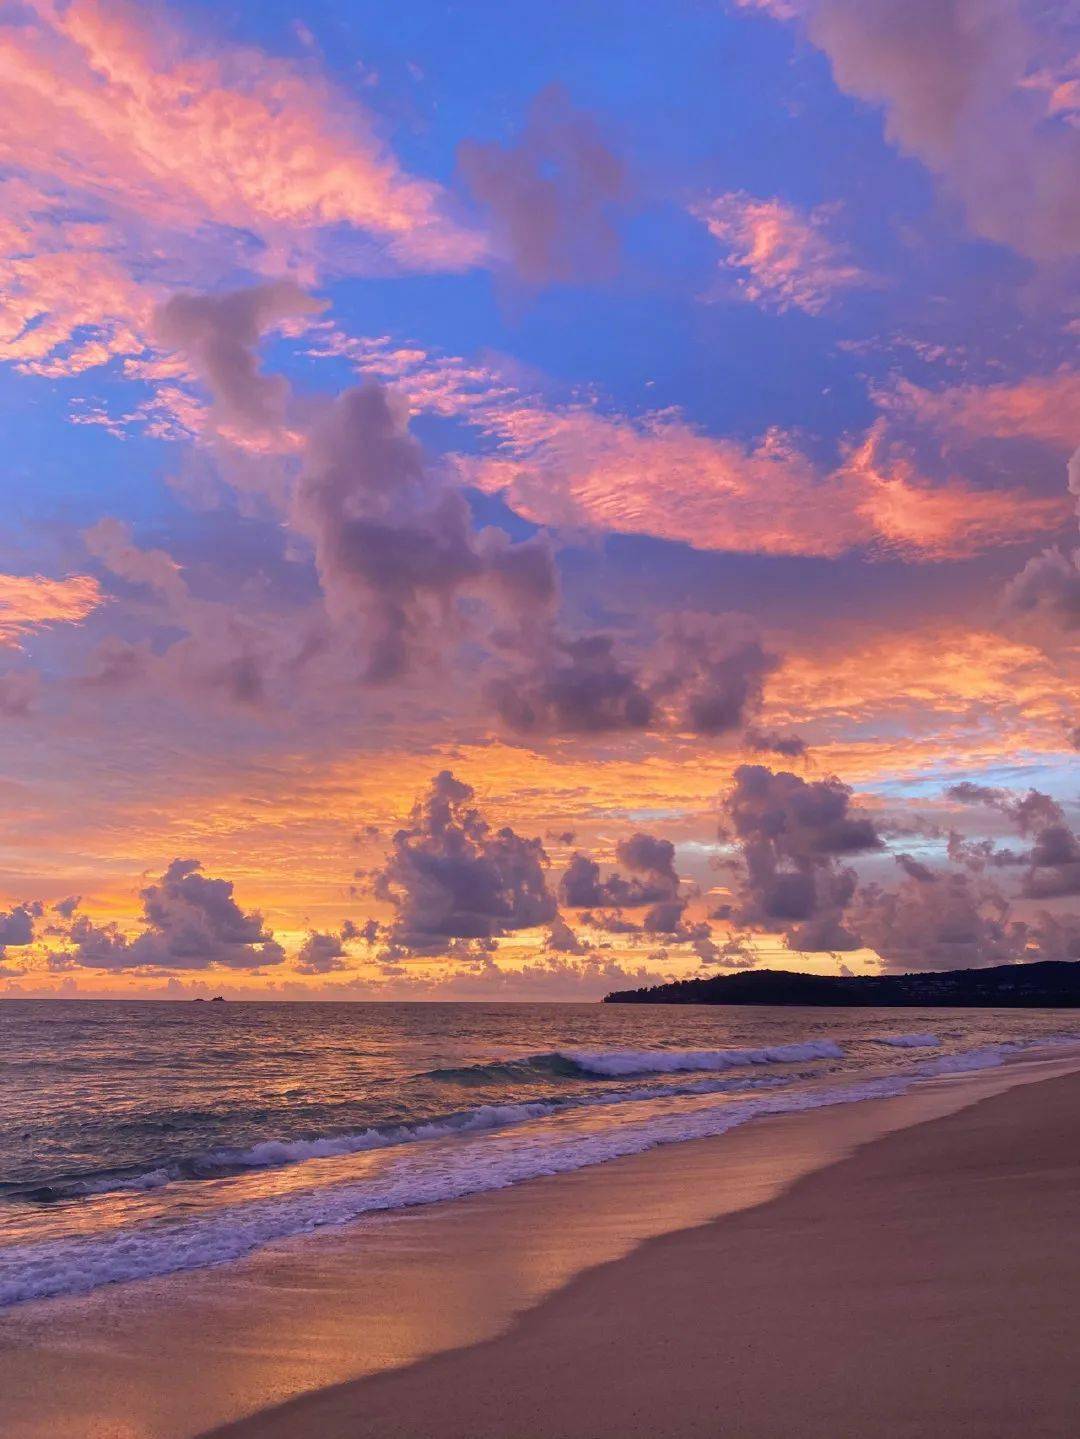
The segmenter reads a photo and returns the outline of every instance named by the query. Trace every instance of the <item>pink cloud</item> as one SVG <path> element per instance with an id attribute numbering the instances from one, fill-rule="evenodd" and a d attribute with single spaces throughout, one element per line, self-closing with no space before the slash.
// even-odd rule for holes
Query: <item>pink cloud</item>
<path id="1" fill-rule="evenodd" d="M 40 0 L 34 21 L 8 27 L 0 54 L 11 105 L 0 138 L 0 153 L 22 170 L 50 176 L 129 208 L 139 217 L 187 230 L 207 221 L 250 229 L 268 242 L 288 231 L 342 224 L 379 236 L 402 263 L 427 268 L 458 268 L 474 262 L 480 253 L 478 236 L 458 228 L 443 212 L 439 186 L 407 175 L 379 138 L 369 114 L 318 74 L 252 48 L 231 47 L 204 54 L 159 14 L 151 25 L 136 7 L 79 0 L 65 8 Z"/>
<path id="2" fill-rule="evenodd" d="M 970 385 L 956 386 L 933 392 L 901 379 L 889 389 L 878 392 L 874 397 L 886 412 L 968 440 L 1029 438 L 1071 453 L 1080 436 L 1080 370 L 1064 366 L 1049 374 L 986 386 Z"/>
<path id="3" fill-rule="evenodd" d="M 498 417 L 499 455 L 457 460 L 464 478 L 484 489 L 503 492 L 518 511 L 535 522 L 650 534 L 701 548 L 763 553 L 834 556 L 856 547 L 898 551 L 913 559 L 934 560 L 964 556 L 1047 532 L 1062 520 L 1065 505 L 1017 491 L 980 490 L 956 478 L 936 484 L 924 479 L 900 449 L 885 446 L 880 424 L 832 470 L 816 466 L 789 435 L 775 428 L 753 443 L 702 434 L 678 414 L 664 413 L 629 419 L 578 406 L 557 412 L 521 407 Z"/>
<path id="4" fill-rule="evenodd" d="M 439 185 L 407 174 L 381 139 L 369 112 L 337 89 L 311 64 L 298 65 L 246 46 L 202 50 L 161 12 L 151 17 L 131 4 L 78 0 L 68 6 L 37 0 L 0 27 L 0 162 L 13 178 L 5 182 L 0 343 L 9 358 L 44 375 L 72 374 L 115 356 L 143 352 L 146 320 L 164 290 L 226 270 L 291 270 L 309 277 L 326 262 L 360 271 L 464 269 L 483 258 L 486 242 L 450 217 Z"/>
<path id="5" fill-rule="evenodd" d="M 0 574 L 0 646 L 18 646 L 23 637 L 43 627 L 58 623 L 78 623 L 100 605 L 103 598 L 96 580 L 87 575 L 76 575 L 61 579 L 50 579 L 39 575 L 25 576 Z"/>
<path id="6" fill-rule="evenodd" d="M 875 284 L 874 278 L 850 259 L 844 247 L 829 237 L 827 228 L 832 216 L 831 208 L 823 205 L 805 214 L 778 198 L 758 198 L 742 192 L 728 192 L 692 207 L 692 213 L 707 226 L 710 234 L 725 248 L 724 268 L 741 272 L 734 285 L 745 300 L 784 311 L 795 307 L 813 315 L 820 314 L 840 291 Z"/>
<path id="7" fill-rule="evenodd" d="M 446 459 L 462 480 L 490 493 L 502 493 L 519 513 L 539 524 L 652 535 L 706 549 L 831 557 L 860 546 L 926 560 L 956 558 L 1052 530 L 1064 514 L 1063 502 L 1030 496 L 1020 490 L 980 490 L 957 476 L 936 484 L 921 476 L 903 449 L 886 443 L 885 425 L 878 423 L 830 469 L 809 458 L 794 436 L 776 428 L 751 441 L 705 434 L 674 409 L 631 417 L 584 403 L 555 406 L 522 391 L 497 365 L 481 365 L 381 338 L 354 340 L 329 326 L 315 333 L 313 353 L 347 356 L 360 371 L 399 388 L 413 409 L 461 418 L 487 439 L 491 447 L 478 455 L 455 454 Z"/>
<path id="8" fill-rule="evenodd" d="M 941 485 L 928 484 L 901 450 L 884 442 L 884 422 L 878 421 L 862 442 L 851 450 L 843 470 L 863 488 L 865 496 L 859 507 L 882 548 L 927 561 L 960 558 L 1006 544 L 1019 543 L 1056 527 L 1064 517 L 1068 506 L 1062 499 L 1033 496 L 1018 490 L 981 490 L 956 477 Z"/>

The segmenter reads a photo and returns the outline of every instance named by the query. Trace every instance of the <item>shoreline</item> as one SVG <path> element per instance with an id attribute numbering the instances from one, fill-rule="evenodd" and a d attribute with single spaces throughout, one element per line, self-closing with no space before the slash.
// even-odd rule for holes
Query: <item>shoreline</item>
<path id="1" fill-rule="evenodd" d="M 719 1137 L 688 1141 L 492 1192 L 381 1216 L 279 1244 L 225 1267 L 118 1285 L 82 1297 L 25 1304 L 0 1316 L 0 1412 L 5 1439 L 51 1439 L 57 1432 L 95 1439 L 188 1439 L 296 1399 L 493 1338 L 582 1274 L 632 1254 L 650 1241 L 773 1200 L 803 1176 L 837 1162 L 883 1135 L 976 1105 L 987 1096 L 1080 1069 L 1080 1053 L 1042 1050 L 1008 1061 L 998 1068 L 928 1080 L 901 1095 L 756 1120 Z"/>
<path id="2" fill-rule="evenodd" d="M 658 1236 L 623 1257 L 584 1272 L 490 1339 L 397 1370 L 329 1389 L 206 1433 L 206 1439 L 508 1439 L 647 1439 L 696 1439 L 727 1432 L 748 1439 L 832 1439 L 847 1433 L 898 1439 L 936 1433 L 972 1439 L 1062 1439 L 1075 1432 L 1078 1397 L 1070 1335 L 1080 1294 L 1080 1261 L 1073 1242 L 1080 1164 L 1075 1154 L 1080 1073 L 1074 1072 L 1007 1089 L 864 1143 L 846 1157 L 812 1170 L 770 1199 L 699 1226 Z"/>

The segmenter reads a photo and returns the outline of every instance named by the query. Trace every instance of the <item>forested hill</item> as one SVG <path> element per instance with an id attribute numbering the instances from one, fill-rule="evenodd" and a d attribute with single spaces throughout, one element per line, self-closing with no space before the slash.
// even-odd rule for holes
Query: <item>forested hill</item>
<path id="1" fill-rule="evenodd" d="M 777 970 L 745 970 L 733 974 L 678 981 L 642 989 L 612 992 L 605 997 L 603 1003 L 854 1006 L 1031 1007 L 1080 1007 L 1080 962 L 1050 961 L 1036 963 L 938 972 L 862 977 L 837 977 Z"/>

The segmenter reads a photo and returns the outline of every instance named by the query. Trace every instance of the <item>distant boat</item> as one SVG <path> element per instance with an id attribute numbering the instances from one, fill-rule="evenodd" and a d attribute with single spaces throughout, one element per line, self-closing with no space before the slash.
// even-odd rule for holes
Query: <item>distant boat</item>
<path id="1" fill-rule="evenodd" d="M 225 1002 L 224 996 L 218 995 L 219 996 L 214 996 L 210 1002 L 215 1003 L 221 1002 Z"/>

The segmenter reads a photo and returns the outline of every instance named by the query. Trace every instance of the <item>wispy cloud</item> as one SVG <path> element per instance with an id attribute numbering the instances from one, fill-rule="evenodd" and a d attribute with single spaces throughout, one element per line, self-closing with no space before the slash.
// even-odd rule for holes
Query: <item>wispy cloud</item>
<path id="1" fill-rule="evenodd" d="M 383 140 L 372 114 L 309 63 L 296 64 L 251 47 L 199 45 L 172 18 L 123 3 L 37 1 L 0 27 L 0 160 L 14 178 L 5 188 L 3 277 L 7 298 L 0 322 L 0 339 L 7 357 L 46 375 L 74 373 L 119 354 L 141 353 L 148 313 L 167 288 L 223 273 L 296 271 L 308 277 L 325 266 L 363 272 L 462 270 L 486 254 L 484 237 L 453 220 L 439 184 L 407 174 Z"/>
<path id="2" fill-rule="evenodd" d="M 37 575 L 23 576 L 0 573 L 0 646 L 17 647 L 24 637 L 44 627 L 60 623 L 79 623 L 102 603 L 103 597 L 96 579 L 85 575 L 75 575 L 62 579 L 52 579 Z"/>
<path id="3" fill-rule="evenodd" d="M 819 316 L 843 291 L 876 285 L 874 277 L 851 258 L 845 246 L 828 234 L 836 214 L 831 206 L 820 206 L 806 213 L 777 198 L 760 198 L 741 192 L 730 192 L 696 203 L 691 210 L 724 249 L 723 268 L 735 272 L 734 289 L 745 300 L 783 312 L 794 308 Z"/>

